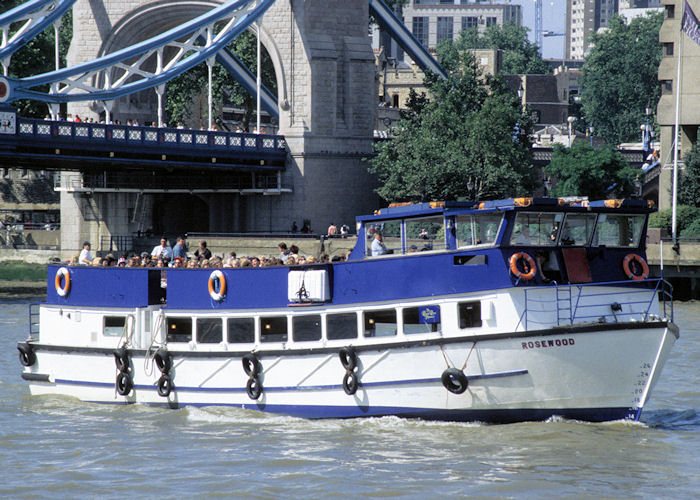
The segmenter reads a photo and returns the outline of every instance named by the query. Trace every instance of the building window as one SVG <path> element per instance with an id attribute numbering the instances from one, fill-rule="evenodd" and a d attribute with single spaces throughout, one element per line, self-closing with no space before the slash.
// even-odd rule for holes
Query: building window
<path id="1" fill-rule="evenodd" d="M 673 81 L 671 80 L 662 80 L 661 82 L 662 90 L 662 94 L 667 95 L 669 95 L 673 93 Z"/>
<path id="2" fill-rule="evenodd" d="M 450 41 L 453 39 L 454 25 L 454 17 L 437 17 L 437 43 L 448 40 Z"/>
<path id="3" fill-rule="evenodd" d="M 675 17 L 675 5 L 666 5 L 665 8 L 665 18 L 668 19 L 674 19 Z"/>
<path id="4" fill-rule="evenodd" d="M 672 42 L 668 42 L 663 44 L 664 52 L 664 56 L 669 57 L 674 55 L 674 43 Z"/>
<path id="5" fill-rule="evenodd" d="M 2 168 L 1 170 L 0 168 L 0 173 L 3 179 L 4 178 L 8 178 L 9 176 L 9 169 L 7 168 Z"/>
<path id="6" fill-rule="evenodd" d="M 497 23 L 497 18 L 495 17 L 487 17 L 486 20 L 486 25 L 487 27 L 496 25 Z"/>
<path id="7" fill-rule="evenodd" d="M 219 318 L 197 318 L 196 323 L 197 329 L 197 333 L 196 335 L 198 343 L 214 344 L 222 342 L 222 320 Z"/>
<path id="8" fill-rule="evenodd" d="M 414 17 L 412 20 L 412 33 L 420 43 L 426 47 L 428 46 L 428 38 L 429 28 L 428 17 Z"/>
<path id="9" fill-rule="evenodd" d="M 294 341 L 313 341 L 320 340 L 322 335 L 321 326 L 321 315 L 305 315 L 303 316 L 295 316 L 292 318 L 293 328 L 293 337 Z"/>
<path id="10" fill-rule="evenodd" d="M 478 18 L 474 16 L 470 16 L 468 17 L 462 17 L 461 20 L 462 27 L 462 31 L 465 31 L 474 28 L 476 28 L 478 24 Z"/>
<path id="11" fill-rule="evenodd" d="M 233 343 L 253 343 L 255 340 L 255 325 L 254 318 L 228 318 L 228 342 Z"/>

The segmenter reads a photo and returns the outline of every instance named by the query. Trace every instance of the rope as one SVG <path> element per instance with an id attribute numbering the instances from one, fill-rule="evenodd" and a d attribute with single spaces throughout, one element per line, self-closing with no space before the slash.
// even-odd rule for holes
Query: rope
<path id="1" fill-rule="evenodd" d="M 157 349 L 153 349 L 154 345 L 158 344 L 159 347 L 163 345 L 162 341 L 157 343 L 156 338 L 162 325 L 164 315 L 161 309 L 160 314 L 157 315 L 155 323 L 151 336 L 150 344 L 147 349 L 144 358 L 144 372 L 149 378 L 153 373 L 153 368 L 154 362 L 153 362 Z"/>
<path id="2" fill-rule="evenodd" d="M 470 349 L 466 359 L 465 360 L 464 364 L 461 369 L 463 372 L 466 367 L 468 360 L 476 344 L 476 342 L 473 342 L 472 346 Z"/>

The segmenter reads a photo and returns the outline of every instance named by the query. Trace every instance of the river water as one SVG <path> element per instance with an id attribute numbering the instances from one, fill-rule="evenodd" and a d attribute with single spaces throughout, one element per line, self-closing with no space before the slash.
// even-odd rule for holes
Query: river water
<path id="1" fill-rule="evenodd" d="M 700 488 L 700 303 L 676 303 L 676 319 L 682 332 L 640 423 L 618 422 L 595 424 L 561 420 L 505 425 L 442 423 L 386 418 L 310 421 L 229 408 L 178 409 L 86 404 L 67 397 L 31 397 L 21 374 L 15 343 L 26 338 L 29 299 L 0 299 L 0 498 L 116 498 L 133 497 L 150 498 L 211 497 L 284 498 L 368 497 L 435 498 L 476 496 L 490 498 L 699 498 Z"/>

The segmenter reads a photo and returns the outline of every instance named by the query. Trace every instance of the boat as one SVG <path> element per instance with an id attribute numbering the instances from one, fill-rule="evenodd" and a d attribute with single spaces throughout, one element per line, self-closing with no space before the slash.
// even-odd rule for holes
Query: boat
<path id="1" fill-rule="evenodd" d="M 502 423 L 560 418 L 588 421 L 639 420 L 680 330 L 673 322 L 672 288 L 664 279 L 650 277 L 644 249 L 648 215 L 655 210 L 643 200 L 587 200 L 543 198 L 518 198 L 494 201 L 397 204 L 357 218 L 357 241 L 346 261 L 257 268 L 192 269 L 116 268 L 57 265 L 48 266 L 46 303 L 31 306 L 29 339 L 18 343 L 19 357 L 31 395 L 64 395 L 95 403 L 160 405 L 168 407 L 223 405 L 311 419 L 393 416 L 439 420 Z"/>

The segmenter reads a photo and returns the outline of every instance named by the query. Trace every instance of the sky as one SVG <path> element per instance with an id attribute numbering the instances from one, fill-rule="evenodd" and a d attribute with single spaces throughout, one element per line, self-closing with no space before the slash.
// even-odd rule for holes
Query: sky
<path id="1" fill-rule="evenodd" d="M 543 26 L 543 31 L 551 31 L 555 33 L 565 34 L 566 28 L 566 0 L 542 0 Z M 565 44 L 565 36 L 543 37 L 542 54 L 544 58 L 564 58 Z M 530 30 L 529 35 L 530 40 L 534 42 L 535 35 L 534 31 L 535 27 L 535 4 L 534 0 L 513 0 L 512 4 L 521 5 L 523 18 L 523 25 Z"/>

